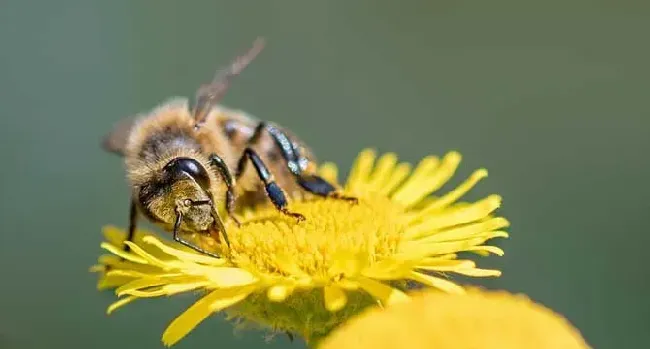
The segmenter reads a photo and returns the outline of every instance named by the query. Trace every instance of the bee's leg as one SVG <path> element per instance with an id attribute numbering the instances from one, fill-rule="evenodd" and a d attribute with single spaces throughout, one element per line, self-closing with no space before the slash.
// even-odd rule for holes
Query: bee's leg
<path id="1" fill-rule="evenodd" d="M 270 134 L 280 151 L 282 156 L 285 160 L 290 171 L 295 175 L 300 173 L 300 167 L 298 166 L 299 156 L 298 152 L 293 143 L 283 132 L 276 127 L 264 121 L 260 121 L 257 125 L 252 135 L 247 142 L 249 146 L 254 146 L 259 142 L 262 132 L 266 131 Z"/>
<path id="2" fill-rule="evenodd" d="M 287 208 L 288 203 L 284 192 L 274 180 L 272 175 L 257 153 L 251 148 L 246 148 L 243 155 L 239 160 L 237 168 L 236 177 L 239 178 L 244 172 L 248 158 L 252 162 L 260 179 L 263 181 L 267 195 L 277 209 L 287 215 L 294 217 L 299 221 L 304 220 L 304 216 L 298 213 L 290 212 Z"/>
<path id="3" fill-rule="evenodd" d="M 320 196 L 325 197 L 329 197 L 337 199 L 345 200 L 355 204 L 358 203 L 358 198 L 346 196 L 337 191 L 335 187 L 320 176 L 313 174 L 302 174 L 295 176 L 297 182 L 302 188 L 311 193 Z"/>
<path id="4" fill-rule="evenodd" d="M 302 159 L 299 151 L 294 144 L 284 132 L 276 127 L 265 122 L 260 122 L 256 127 L 254 132 L 249 141 L 249 145 L 253 145 L 258 142 L 263 131 L 267 131 L 272 137 L 286 162 L 288 169 L 294 176 L 298 184 L 307 191 L 313 194 L 324 197 L 328 197 L 345 200 L 354 203 L 358 202 L 357 198 L 345 196 L 338 192 L 333 185 L 321 177 L 314 174 L 309 174 L 305 173 L 300 165 Z"/>
<path id="5" fill-rule="evenodd" d="M 234 215 L 235 192 L 234 194 L 235 181 L 233 177 L 223 159 L 216 154 L 212 153 L 209 158 L 211 164 L 219 173 L 221 177 L 227 185 L 226 200 L 226 208 L 229 216 L 239 227 L 240 223 Z"/>
<path id="6" fill-rule="evenodd" d="M 138 215 L 137 208 L 135 200 L 132 199 L 131 202 L 130 206 L 129 219 L 129 224 L 128 233 L 125 241 L 133 241 L 137 224 Z M 124 244 L 123 250 L 126 252 L 130 252 L 130 248 L 128 245 Z"/>
<path id="7" fill-rule="evenodd" d="M 211 213 L 213 220 L 215 227 L 216 225 L 217 230 L 216 234 L 217 236 L 212 236 L 216 239 L 218 239 L 218 237 L 219 231 L 222 234 L 227 246 L 230 247 L 230 244 L 226 229 L 221 218 L 218 213 L 214 204 L 214 201 L 212 197 L 210 198 L 211 212 Z M 211 231 L 211 235 L 215 233 Z M 235 222 L 239 223 L 235 220 Z"/>
<path id="8" fill-rule="evenodd" d="M 181 211 L 177 206 L 176 213 L 176 218 L 173 231 L 173 240 L 200 253 L 216 258 L 220 258 L 220 256 L 205 250 L 181 238 L 179 232 L 182 221 L 183 215 Z"/>
<path id="9" fill-rule="evenodd" d="M 287 331 L 285 331 L 285 333 L 288 337 L 291 343 L 292 342 L 294 341 L 294 336 L 291 332 Z"/>

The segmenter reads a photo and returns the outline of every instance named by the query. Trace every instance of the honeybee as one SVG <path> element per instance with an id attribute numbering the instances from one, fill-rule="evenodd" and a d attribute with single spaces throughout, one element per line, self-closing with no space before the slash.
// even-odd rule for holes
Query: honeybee
<path id="1" fill-rule="evenodd" d="M 230 244 L 218 206 L 225 203 L 226 212 L 236 224 L 240 224 L 233 215 L 236 206 L 255 204 L 268 198 L 279 211 L 300 221 L 304 216 L 288 209 L 288 193 L 308 192 L 323 197 L 335 197 L 355 203 L 357 198 L 343 196 L 333 184 L 315 174 L 316 161 L 311 151 L 302 141 L 285 129 L 273 123 L 261 121 L 243 112 L 227 108 L 218 104 L 231 82 L 259 53 L 265 42 L 259 38 L 245 54 L 233 60 L 228 68 L 218 72 L 210 83 L 198 88 L 192 107 L 186 98 L 171 98 L 149 112 L 122 120 L 103 139 L 103 149 L 124 156 L 127 177 L 131 188 L 131 200 L 127 241 L 132 240 L 139 216 L 143 216 L 172 234 L 175 241 L 202 253 L 217 257 L 214 253 L 201 248 L 183 237 L 186 233 L 207 235 L 219 241 L 222 235 L 226 245 Z"/>

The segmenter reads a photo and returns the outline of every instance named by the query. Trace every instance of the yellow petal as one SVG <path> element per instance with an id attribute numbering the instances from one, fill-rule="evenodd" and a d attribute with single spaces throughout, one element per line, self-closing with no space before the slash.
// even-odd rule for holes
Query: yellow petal
<path id="1" fill-rule="evenodd" d="M 163 272 L 159 269 L 155 272 L 145 272 L 135 269 L 112 269 L 106 272 L 106 276 L 122 276 L 134 278 L 159 277 L 172 277 L 181 276 L 184 274 L 178 272 L 172 273 L 167 273 Z"/>
<path id="2" fill-rule="evenodd" d="M 456 152 L 450 152 L 443 158 L 439 166 L 424 178 L 420 178 L 417 183 L 407 189 L 400 197 L 396 199 L 398 203 L 406 207 L 410 207 L 417 204 L 424 198 L 442 187 L 454 174 L 461 160 L 460 154 Z"/>
<path id="3" fill-rule="evenodd" d="M 438 230 L 447 227 L 474 222 L 482 219 L 486 217 L 500 206 L 501 202 L 501 197 L 497 195 L 493 195 L 465 207 L 456 209 L 443 211 L 440 214 L 425 216 L 420 223 L 410 226 L 406 231 L 404 235 L 405 239 L 414 239 L 434 230 Z"/>
<path id="4" fill-rule="evenodd" d="M 356 282 L 352 280 L 347 279 L 343 279 L 338 281 L 337 285 L 344 289 L 344 290 L 353 291 L 357 291 L 360 287 L 360 285 Z"/>
<path id="5" fill-rule="evenodd" d="M 486 238 L 490 238 L 503 235 L 500 231 L 495 232 L 495 234 L 491 234 L 493 230 L 504 228 L 509 226 L 509 222 L 505 218 L 497 217 L 484 221 L 465 225 L 440 231 L 436 231 L 420 234 L 419 243 L 443 242 L 450 241 L 454 241 L 464 239 L 471 237 L 480 237 L 476 235 L 485 235 Z"/>
<path id="6" fill-rule="evenodd" d="M 115 291 L 116 295 L 121 296 L 127 292 L 133 290 L 158 286 L 164 285 L 168 282 L 164 280 L 156 278 L 147 278 L 145 279 L 137 279 L 119 287 Z"/>
<path id="7" fill-rule="evenodd" d="M 457 254 L 453 253 L 449 253 L 451 254 L 447 254 L 434 257 L 427 257 L 419 261 L 419 264 L 424 265 L 433 265 L 438 262 L 444 260 L 452 260 L 458 258 Z"/>
<path id="8" fill-rule="evenodd" d="M 418 269 L 437 271 L 441 272 L 446 271 L 454 271 L 458 269 L 469 269 L 475 267 L 475 262 L 468 260 L 441 260 L 434 263 L 427 265 L 421 264 L 416 267 Z"/>
<path id="9" fill-rule="evenodd" d="M 390 198 L 404 207 L 410 207 L 413 201 L 419 201 L 418 198 L 423 191 L 421 187 L 425 186 L 430 172 L 436 168 L 440 162 L 438 158 L 434 156 L 427 156 L 420 161 L 411 175 Z M 427 196 L 430 192 L 425 192 L 423 196 Z"/>
<path id="10" fill-rule="evenodd" d="M 359 286 L 362 288 L 375 298 L 379 300 L 384 305 L 388 305 L 408 301 L 409 297 L 401 291 L 377 281 L 364 277 L 359 277 L 354 280 L 359 284 Z"/>
<path id="11" fill-rule="evenodd" d="M 472 238 L 470 239 L 457 241 L 445 242 L 420 243 L 417 241 L 408 242 L 401 245 L 399 249 L 400 254 L 404 255 L 404 259 L 408 259 L 412 260 L 431 256 L 440 255 L 469 250 L 483 243 L 487 239 L 481 238 Z"/>
<path id="12" fill-rule="evenodd" d="M 335 163 L 327 162 L 320 165 L 318 171 L 319 175 L 324 179 L 330 182 L 331 183 L 339 183 L 338 178 L 338 168 Z"/>
<path id="13" fill-rule="evenodd" d="M 164 345 L 169 346 L 174 344 L 184 337 L 201 322 L 211 314 L 222 310 L 239 302 L 248 296 L 255 289 L 250 287 L 236 287 L 238 288 L 217 289 L 199 300 L 178 317 L 172 321 L 163 334 L 162 339 Z"/>
<path id="14" fill-rule="evenodd" d="M 106 226 L 102 229 L 106 240 L 117 247 L 123 248 L 127 233 L 123 230 L 113 226 Z M 134 235 L 132 241 L 138 245 L 142 243 L 143 239 L 149 236 L 154 236 L 154 233 L 148 232 L 141 230 L 137 230 Z M 150 251 L 153 255 L 157 257 L 162 257 L 155 251 Z"/>
<path id="15" fill-rule="evenodd" d="M 106 314 L 109 315 L 116 310 L 121 307 L 131 302 L 136 299 L 138 298 L 136 297 L 128 296 L 130 297 L 126 297 L 122 298 L 115 302 L 110 305 L 109 306 L 106 311 Z"/>
<path id="16" fill-rule="evenodd" d="M 408 277 L 413 280 L 428 286 L 434 287 L 453 294 L 461 294 L 465 293 L 464 288 L 449 281 L 436 277 L 416 272 L 411 272 Z"/>
<path id="17" fill-rule="evenodd" d="M 141 298 L 149 298 L 165 296 L 166 292 L 163 287 L 152 287 L 154 288 L 150 288 L 143 290 L 128 290 L 123 292 L 122 291 L 120 295 L 127 295 L 136 297 Z"/>
<path id="18" fill-rule="evenodd" d="M 122 258 L 116 255 L 110 255 L 102 255 L 98 258 L 98 262 L 107 267 L 108 272 L 113 272 L 119 270 L 125 271 L 127 270 L 137 272 L 148 275 L 151 274 L 156 274 L 164 271 L 160 268 L 152 265 L 135 263 L 131 261 Z"/>
<path id="19" fill-rule="evenodd" d="M 157 266 L 161 268 L 165 269 L 169 268 L 170 263 L 166 263 L 160 259 L 157 258 L 151 254 L 146 251 L 140 246 L 135 244 L 134 242 L 126 241 L 125 244 L 129 246 L 132 252 L 145 259 L 149 264 Z"/>
<path id="20" fill-rule="evenodd" d="M 149 288 L 141 290 L 137 289 L 123 291 L 122 294 L 134 296 L 142 298 L 158 297 L 163 296 L 170 296 L 176 294 L 190 291 L 196 289 L 205 287 L 209 285 L 209 283 L 205 281 L 201 281 L 197 282 L 178 284 L 170 284 L 157 288 Z"/>
<path id="21" fill-rule="evenodd" d="M 471 189 L 483 178 L 487 177 L 488 173 L 486 169 L 479 169 L 474 172 L 469 178 L 457 187 L 448 193 L 430 203 L 421 210 L 421 215 L 428 214 L 435 211 L 439 210 L 453 203 L 468 192 Z"/>
<path id="22" fill-rule="evenodd" d="M 126 233 L 121 229 L 117 227 L 113 226 L 105 226 L 102 230 L 105 239 L 110 243 L 117 246 L 122 245 L 124 240 L 126 239 Z"/>
<path id="23" fill-rule="evenodd" d="M 361 253 L 353 254 L 347 251 L 341 251 L 332 255 L 332 260 L 330 268 L 328 270 L 328 275 L 333 278 L 341 275 L 346 276 L 353 276 L 359 274 L 360 271 L 363 265 L 363 263 L 367 263 L 367 253 Z"/>
<path id="24" fill-rule="evenodd" d="M 333 285 L 324 287 L 324 298 L 326 309 L 331 312 L 335 312 L 343 308 L 347 302 L 347 297 L 344 291 L 340 287 Z"/>
<path id="25" fill-rule="evenodd" d="M 501 276 L 501 271 L 497 270 L 490 269 L 470 268 L 466 269 L 461 269 L 453 270 L 453 272 L 464 275 L 468 276 L 477 277 L 496 277 Z"/>
<path id="26" fill-rule="evenodd" d="M 275 285 L 270 287 L 267 291 L 267 296 L 271 301 L 278 302 L 282 302 L 293 292 L 294 288 L 293 286 L 285 285 Z"/>
<path id="27" fill-rule="evenodd" d="M 278 268 L 284 273 L 290 275 L 294 275 L 306 279 L 311 277 L 303 271 L 296 262 L 294 258 L 290 258 L 292 257 L 279 253 L 275 254 L 275 261 Z"/>
<path id="28" fill-rule="evenodd" d="M 135 279 L 133 277 L 118 275 L 110 275 L 106 274 L 98 280 L 97 289 L 102 290 L 109 289 L 126 284 L 130 282 Z"/>
<path id="29" fill-rule="evenodd" d="M 369 180 L 369 186 L 375 189 L 382 188 L 384 185 L 390 178 L 392 174 L 397 163 L 397 155 L 394 153 L 388 153 L 381 156 L 378 160 L 374 170 Z"/>
<path id="30" fill-rule="evenodd" d="M 121 262 L 122 262 L 126 261 L 117 256 L 112 254 L 103 254 L 98 257 L 98 263 L 101 265 L 105 266 L 109 266 L 116 265 Z"/>
<path id="31" fill-rule="evenodd" d="M 102 264 L 103 265 L 115 265 L 121 262 L 129 262 L 121 258 L 116 255 L 112 254 L 103 254 L 98 257 L 98 263 Z"/>
<path id="32" fill-rule="evenodd" d="M 156 247 L 168 255 L 173 256 L 179 259 L 207 265 L 218 266 L 224 265 L 226 263 L 225 260 L 208 256 L 202 254 L 182 251 L 171 247 L 163 243 L 159 240 L 152 236 L 147 236 L 143 238 L 144 242 L 152 245 Z"/>
<path id="33" fill-rule="evenodd" d="M 224 288 L 250 285 L 257 282 L 257 278 L 247 271 L 239 268 L 231 267 L 196 267 L 202 271 L 199 274 L 208 279 L 215 288 Z"/>
<path id="34" fill-rule="evenodd" d="M 388 195 L 398 188 L 405 178 L 407 178 L 411 171 L 412 166 L 408 163 L 400 163 L 390 175 L 390 176 L 384 183 L 383 187 L 377 189 L 379 194 Z"/>
<path id="35" fill-rule="evenodd" d="M 140 264 L 148 264 L 147 260 L 136 255 L 130 252 L 127 252 L 122 249 L 117 247 L 114 245 L 104 242 L 100 243 L 100 247 L 112 253 L 129 261 Z"/>
<path id="36" fill-rule="evenodd" d="M 362 275 L 373 279 L 382 280 L 393 280 L 401 278 L 413 268 L 415 262 L 404 260 L 397 260 L 393 258 L 388 258 L 373 263 L 363 270 Z"/>
<path id="37" fill-rule="evenodd" d="M 345 187 L 347 191 L 348 190 L 353 192 L 363 186 L 367 179 L 371 171 L 376 155 L 375 151 L 371 149 L 367 149 L 361 152 L 360 152 L 352 168 Z"/>
<path id="38" fill-rule="evenodd" d="M 486 251 L 481 250 L 479 251 L 468 251 L 471 253 L 484 257 L 486 257 L 490 255 L 490 253 Z"/>
<path id="39" fill-rule="evenodd" d="M 106 266 L 99 264 L 95 264 L 97 265 L 93 265 L 89 268 L 89 272 L 105 272 L 106 268 Z"/>
<path id="40" fill-rule="evenodd" d="M 479 253 L 484 252 L 491 253 L 499 256 L 503 256 L 505 252 L 501 249 L 495 246 L 489 246 L 483 245 L 481 246 L 474 246 L 463 249 L 463 251 L 467 251 Z"/>

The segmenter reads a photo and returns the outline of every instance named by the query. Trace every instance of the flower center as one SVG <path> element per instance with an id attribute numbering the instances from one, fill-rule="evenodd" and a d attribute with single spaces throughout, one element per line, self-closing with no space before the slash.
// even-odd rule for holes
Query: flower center
<path id="1" fill-rule="evenodd" d="M 227 225 L 230 242 L 230 248 L 227 252 L 228 257 L 234 265 L 252 272 L 258 271 L 263 274 L 276 274 L 280 276 L 309 276 L 314 282 L 319 280 L 326 282 L 360 267 L 359 262 L 370 263 L 382 257 L 394 254 L 404 225 L 400 220 L 401 209 L 385 197 L 377 196 L 359 198 L 358 204 L 336 199 L 317 199 L 307 202 L 296 201 L 290 205 L 290 211 L 302 214 L 306 219 L 300 222 L 279 212 L 271 205 L 255 209 L 255 219 L 243 213 L 242 225 L 238 228 L 233 224 Z M 342 265 L 356 260 L 358 265 Z"/>

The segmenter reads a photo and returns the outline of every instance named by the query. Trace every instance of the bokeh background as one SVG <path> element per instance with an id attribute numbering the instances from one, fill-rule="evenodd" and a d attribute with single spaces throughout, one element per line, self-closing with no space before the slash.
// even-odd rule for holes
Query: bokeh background
<path id="1" fill-rule="evenodd" d="M 120 158 L 101 152 L 99 139 L 118 119 L 150 108 L 171 95 L 192 96 L 195 88 L 259 36 L 267 37 L 267 49 L 234 84 L 223 103 L 288 126 L 312 144 L 319 156 L 348 168 L 359 149 L 371 145 L 382 151 L 397 151 L 405 160 L 416 161 L 427 154 L 458 150 L 465 156 L 456 183 L 480 166 L 490 169 L 490 177 L 471 193 L 472 199 L 499 192 L 505 198 L 502 213 L 512 221 L 511 239 L 499 243 L 507 255 L 482 259 L 482 265 L 501 268 L 505 275 L 482 284 L 524 293 L 567 316 L 596 348 L 641 348 L 650 343 L 649 269 L 647 265 L 650 161 L 650 47 L 650 4 L 643 1 L 452 1 L 448 0 L 268 1 L 36 1 L 0 0 L 0 139 L 2 162 L 0 186 L 0 348 L 160 348 L 160 334 L 169 321 L 194 300 L 193 295 L 133 304 L 107 318 L 104 312 L 114 295 L 95 291 L 95 275 L 86 272 L 99 252 L 101 225 L 127 223 L 128 193 Z M 262 332 L 233 333 L 231 324 L 216 316 L 197 329 L 176 348 L 303 348 L 280 335 L 268 344 Z"/>

